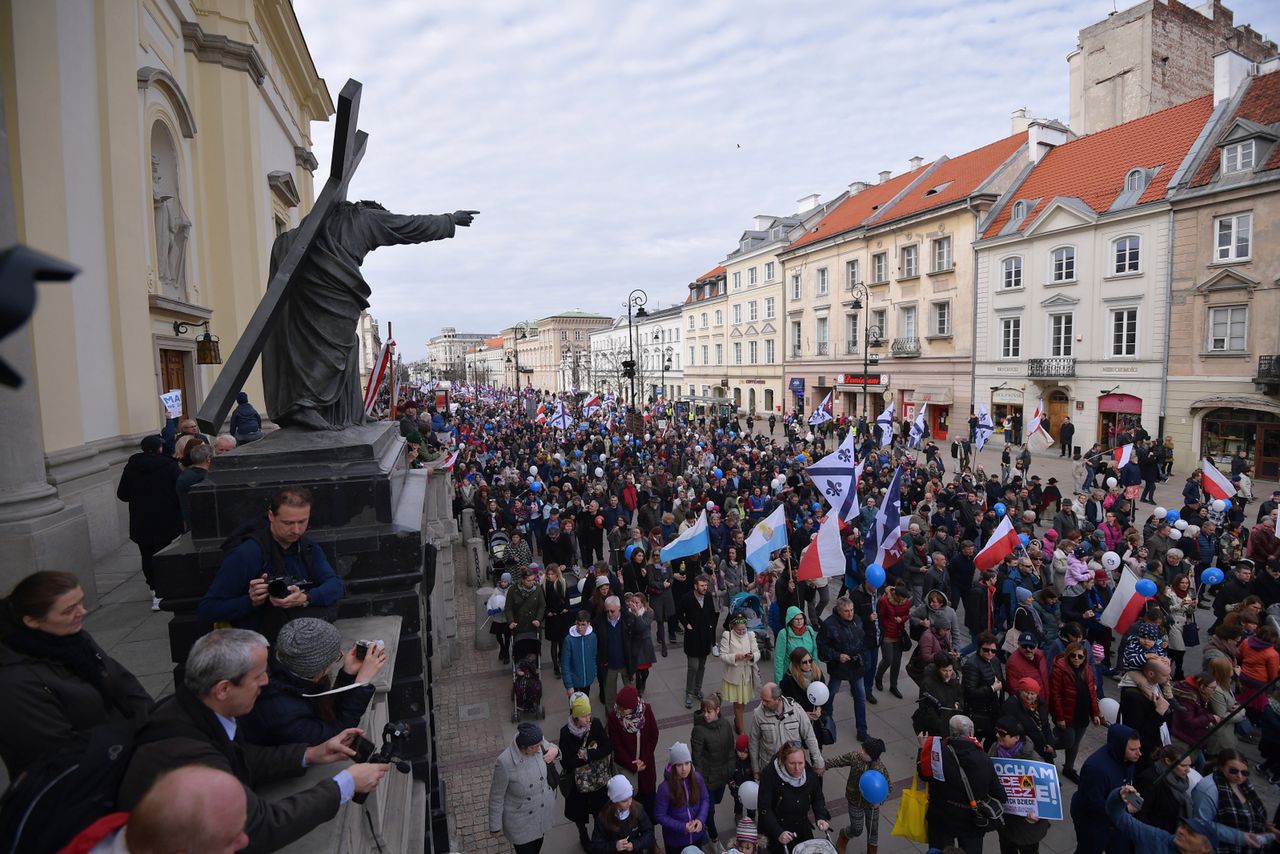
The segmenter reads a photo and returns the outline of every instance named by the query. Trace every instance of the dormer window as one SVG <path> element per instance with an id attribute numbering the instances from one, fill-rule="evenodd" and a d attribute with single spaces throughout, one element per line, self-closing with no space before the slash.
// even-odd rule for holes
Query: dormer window
<path id="1" fill-rule="evenodd" d="M 1012 220 L 1016 223 L 1020 223 L 1029 214 L 1030 206 L 1029 201 L 1021 200 L 1014 203 L 1011 215 Z"/>
<path id="2" fill-rule="evenodd" d="M 1256 140 L 1251 139 L 1225 146 L 1222 155 L 1222 173 L 1227 174 L 1235 174 L 1250 171 L 1254 168 L 1256 151 Z"/>
<path id="3" fill-rule="evenodd" d="M 1139 191 L 1145 188 L 1147 181 L 1147 177 L 1145 171 L 1141 169 L 1133 169 L 1127 175 L 1125 181 L 1125 191 L 1130 192 Z"/>

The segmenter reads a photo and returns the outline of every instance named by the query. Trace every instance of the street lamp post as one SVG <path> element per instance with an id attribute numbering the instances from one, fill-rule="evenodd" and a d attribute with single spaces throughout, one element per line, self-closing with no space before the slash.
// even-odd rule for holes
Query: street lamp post
<path id="1" fill-rule="evenodd" d="M 868 388 L 869 368 L 879 364 L 879 355 L 870 352 L 872 348 L 882 347 L 883 330 L 878 326 L 870 325 L 870 292 L 863 282 L 856 282 L 851 285 L 854 297 L 851 307 L 862 312 L 864 324 L 862 386 L 863 384 L 863 417 L 869 419 L 869 393 Z"/>
<path id="2" fill-rule="evenodd" d="M 570 372 L 572 380 L 572 387 L 576 392 L 579 388 L 579 359 L 580 351 L 576 350 L 569 344 L 562 345 L 562 366 L 565 361 L 570 361 Z"/>
<path id="3" fill-rule="evenodd" d="M 630 402 L 632 410 L 636 410 L 636 345 L 633 324 L 633 307 L 635 319 L 642 319 L 648 316 L 645 306 L 647 302 L 647 293 L 640 288 L 636 288 L 629 294 L 626 304 L 628 320 L 628 327 L 629 359 L 624 364 L 624 374 L 630 381 Z"/>
<path id="4" fill-rule="evenodd" d="M 521 370 L 519 360 L 519 342 L 528 338 L 528 329 L 529 325 L 528 321 L 522 321 L 513 327 L 513 334 L 512 339 L 513 343 L 514 365 L 516 373 L 516 378 L 515 387 L 518 392 L 520 388 L 520 384 Z M 507 364 L 512 364 L 512 354 L 508 354 L 506 361 Z"/>

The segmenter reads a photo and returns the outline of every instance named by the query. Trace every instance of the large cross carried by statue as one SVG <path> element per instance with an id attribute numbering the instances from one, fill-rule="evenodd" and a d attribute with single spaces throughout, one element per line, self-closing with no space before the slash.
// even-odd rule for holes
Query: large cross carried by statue
<path id="1" fill-rule="evenodd" d="M 207 434 L 217 433 L 259 357 L 263 359 L 263 381 L 268 414 L 279 426 L 316 430 L 340 429 L 363 423 L 364 411 L 360 385 L 357 329 L 360 313 L 369 306 L 370 289 L 359 270 L 365 254 L 380 246 L 417 243 L 452 237 L 457 226 L 469 226 L 476 211 L 462 210 L 442 215 L 400 215 L 390 213 L 375 202 L 347 202 L 349 183 L 365 152 L 368 135 L 357 129 L 361 84 L 351 78 L 339 94 L 330 174 L 314 205 L 299 226 L 277 237 L 272 249 L 270 279 L 264 295 L 200 409 L 196 420 Z"/>

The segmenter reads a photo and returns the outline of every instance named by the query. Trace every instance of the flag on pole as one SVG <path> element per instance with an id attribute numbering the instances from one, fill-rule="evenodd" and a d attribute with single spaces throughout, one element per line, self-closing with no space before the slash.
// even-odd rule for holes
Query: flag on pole
<path id="1" fill-rule="evenodd" d="M 828 393 L 817 409 L 809 418 L 808 423 L 812 426 L 816 426 L 834 420 L 832 401 L 833 391 Z"/>
<path id="2" fill-rule="evenodd" d="M 545 424 L 548 416 L 546 409 L 544 404 L 539 404 L 537 407 L 534 419 L 535 423 Z"/>
<path id="3" fill-rule="evenodd" d="M 887 406 L 877 418 L 876 423 L 877 428 L 881 431 L 880 440 L 880 446 L 883 447 L 889 446 L 892 442 L 893 434 L 893 423 L 894 401 L 890 400 Z"/>
<path id="4" fill-rule="evenodd" d="M 901 536 L 901 484 L 902 470 L 900 466 L 895 473 L 885 494 L 883 502 L 877 512 L 864 548 L 864 555 L 867 561 L 878 563 L 886 570 L 898 561 L 905 550 L 905 542 Z"/>
<path id="5" fill-rule="evenodd" d="M 1010 517 L 1006 515 L 993 532 L 991 537 L 974 558 L 975 567 L 981 572 L 996 567 L 1006 557 L 1021 546 L 1021 541 L 1012 523 Z"/>
<path id="6" fill-rule="evenodd" d="M 994 426 L 991 415 L 985 404 L 979 404 L 978 409 L 978 420 L 975 432 L 975 449 L 980 452 L 994 433 Z"/>
<path id="7" fill-rule="evenodd" d="M 1027 430 L 1025 443 L 1042 451 L 1053 445 L 1053 440 L 1045 425 L 1043 400 L 1039 399 L 1037 403 Z"/>
<path id="8" fill-rule="evenodd" d="M 371 416 L 377 400 L 377 394 L 388 372 L 391 349 L 394 345 L 394 341 L 389 340 L 384 343 L 369 379 L 364 398 L 364 411 L 367 416 Z"/>
<path id="9" fill-rule="evenodd" d="M 392 374 L 392 381 L 390 397 L 390 414 L 391 420 L 396 420 L 397 416 L 397 404 L 399 399 L 400 389 L 400 376 L 402 368 L 402 360 L 399 354 L 396 354 L 396 364 Z"/>
<path id="10" fill-rule="evenodd" d="M 850 521 L 858 514 L 857 481 L 861 473 L 861 467 L 854 464 L 855 456 L 853 431 L 849 432 L 836 450 L 807 467 L 804 472 L 816 486 L 823 498 L 843 520 Z"/>
<path id="11" fill-rule="evenodd" d="M 1100 617 L 1100 623 L 1109 627 L 1119 634 L 1125 633 L 1141 613 L 1147 598 L 1138 593 L 1136 587 L 1138 576 L 1126 565 L 1122 570 L 1115 589 L 1108 604 Z"/>
<path id="12" fill-rule="evenodd" d="M 781 504 L 766 518 L 755 525 L 745 542 L 746 562 L 758 573 L 762 573 L 767 569 L 772 553 L 787 547 L 788 543 L 785 506 Z"/>
<path id="13" fill-rule="evenodd" d="M 846 561 L 842 546 L 840 530 L 840 519 L 836 513 L 829 511 L 824 518 L 817 534 L 801 555 L 797 568 L 796 579 L 801 580 L 809 580 L 825 577 L 843 576 L 846 569 Z"/>
<path id="14" fill-rule="evenodd" d="M 1117 468 L 1121 468 L 1129 462 L 1132 458 L 1133 451 L 1134 447 L 1134 443 L 1129 443 L 1122 446 L 1115 448 L 1113 452 Z"/>
<path id="15" fill-rule="evenodd" d="M 586 399 L 582 405 L 583 416 L 590 417 L 596 414 L 601 409 L 601 399 L 599 395 L 593 394 Z"/>
<path id="16" fill-rule="evenodd" d="M 460 454 L 460 448 L 452 452 L 447 456 L 439 467 L 441 470 L 450 471 L 454 468 Z"/>
<path id="17" fill-rule="evenodd" d="M 709 537 L 707 529 L 707 516 L 705 508 L 699 516 L 695 524 L 691 526 L 675 540 L 661 549 L 660 556 L 662 561 L 667 562 L 695 555 L 707 550 L 709 546 Z"/>
<path id="18" fill-rule="evenodd" d="M 1202 469 L 1201 486 L 1205 493 L 1216 499 L 1229 499 L 1236 496 L 1237 491 L 1228 478 L 1219 471 L 1216 466 L 1207 459 L 1202 459 Z"/>
<path id="19" fill-rule="evenodd" d="M 573 428 L 574 424 L 574 420 L 563 401 L 556 401 L 555 408 L 553 414 L 547 418 L 547 426 L 556 429 L 569 430 Z"/>
<path id="20" fill-rule="evenodd" d="M 926 413 L 928 402 L 921 404 L 920 410 L 910 429 L 909 446 L 913 448 L 919 447 L 924 436 L 926 428 Z"/>

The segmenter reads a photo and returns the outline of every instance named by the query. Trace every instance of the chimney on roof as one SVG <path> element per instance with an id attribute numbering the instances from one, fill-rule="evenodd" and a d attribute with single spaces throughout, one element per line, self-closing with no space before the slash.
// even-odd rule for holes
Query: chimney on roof
<path id="1" fill-rule="evenodd" d="M 803 213 L 819 206 L 821 197 L 821 194 L 814 193 L 805 196 L 797 200 L 797 213 Z"/>
<path id="2" fill-rule="evenodd" d="M 850 196 L 855 195 L 865 190 L 870 186 L 868 182 L 862 181 L 853 181 L 848 186 L 848 192 Z"/>
<path id="3" fill-rule="evenodd" d="M 1029 115 L 1028 109 L 1024 107 L 1013 111 L 1011 115 L 1011 134 L 1018 134 L 1026 131 L 1032 119 Z"/>
<path id="4" fill-rule="evenodd" d="M 923 163 L 923 158 L 919 156 L 914 156 L 909 159 L 909 163 L 912 170 L 918 169 Z"/>
<path id="5" fill-rule="evenodd" d="M 1250 72 L 1251 62 L 1248 58 L 1232 50 L 1225 50 L 1214 55 L 1214 100 L 1215 104 L 1232 97 L 1248 77 Z"/>
<path id="6" fill-rule="evenodd" d="M 1277 71 L 1280 71 L 1280 56 L 1274 56 L 1257 64 L 1257 77 Z"/>
<path id="7" fill-rule="evenodd" d="M 879 179 L 879 183 L 883 183 L 889 180 L 892 175 L 891 170 L 883 170 L 878 173 Z"/>
<path id="8" fill-rule="evenodd" d="M 1056 123 L 1036 119 L 1030 122 L 1027 128 L 1027 140 L 1029 161 L 1033 164 L 1038 163 L 1051 149 L 1068 141 L 1068 136 L 1066 130 Z"/>

